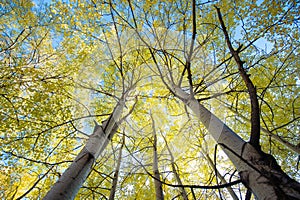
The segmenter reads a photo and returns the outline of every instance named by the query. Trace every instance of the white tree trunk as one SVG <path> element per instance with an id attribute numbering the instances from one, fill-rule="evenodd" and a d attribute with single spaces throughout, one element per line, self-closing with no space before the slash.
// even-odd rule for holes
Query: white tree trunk
<path id="1" fill-rule="evenodd" d="M 112 182 L 112 186 L 110 191 L 109 200 L 113 200 L 115 199 L 115 195 L 118 181 L 119 174 L 121 165 L 122 155 L 123 148 L 125 144 L 125 134 L 123 134 L 123 137 L 121 146 L 119 150 L 119 153 L 117 163 L 116 169 L 114 175 L 113 181 Z"/>
<path id="2" fill-rule="evenodd" d="M 121 99 L 108 119 L 103 122 L 101 126 L 96 125 L 92 135 L 89 138 L 85 146 L 84 147 L 69 167 L 62 175 L 59 179 L 49 191 L 44 198 L 44 200 L 69 200 L 74 199 L 79 190 L 89 174 L 95 161 L 103 151 L 106 147 L 110 140 L 118 129 L 118 121 L 125 105 L 125 100 Z"/>
<path id="3" fill-rule="evenodd" d="M 291 199 L 300 199 L 300 184 L 286 175 L 277 164 L 275 159 L 270 155 L 258 151 L 248 143 L 247 143 L 227 126 L 218 118 L 202 105 L 192 96 L 185 92 L 179 87 L 173 84 L 171 88 L 174 94 L 184 102 L 194 113 L 208 130 L 215 140 L 222 148 L 237 169 L 244 184 L 249 187 L 257 198 L 261 200 L 270 199 L 274 200 Z"/>
<path id="4" fill-rule="evenodd" d="M 151 114 L 152 123 L 153 135 L 153 170 L 153 171 L 155 179 L 154 178 L 154 183 L 156 196 L 156 200 L 163 200 L 164 198 L 164 197 L 161 180 L 160 179 L 160 173 L 158 167 L 158 161 L 157 144 L 157 136 L 155 126 L 155 122 Z"/>

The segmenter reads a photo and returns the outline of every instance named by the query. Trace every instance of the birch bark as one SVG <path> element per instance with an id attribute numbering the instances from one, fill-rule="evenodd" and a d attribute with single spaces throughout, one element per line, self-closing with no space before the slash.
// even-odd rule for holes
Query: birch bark
<path id="1" fill-rule="evenodd" d="M 156 200 L 163 200 L 164 198 L 162 186 L 162 184 L 160 180 L 160 173 L 158 167 L 158 161 L 157 144 L 157 137 L 155 125 L 155 122 L 151 114 L 152 123 L 153 135 L 153 171 L 155 179 L 154 180 L 155 190 L 156 196 Z"/>
<path id="2" fill-rule="evenodd" d="M 120 100 L 111 115 L 100 125 L 95 125 L 93 133 L 89 138 L 85 146 L 84 147 L 72 163 L 59 179 L 49 191 L 43 199 L 46 200 L 55 200 L 62 199 L 67 200 L 74 199 L 79 190 L 91 171 L 93 165 L 95 161 L 107 146 L 110 140 L 116 132 L 118 128 L 118 122 L 121 116 L 123 109 L 125 105 L 125 97 L 120 99 Z"/>
<path id="3" fill-rule="evenodd" d="M 239 172 L 241 179 L 245 186 L 251 189 L 251 190 L 258 199 L 265 200 L 300 199 L 300 184 L 285 174 L 272 156 L 261 151 L 256 150 L 253 146 L 246 142 L 240 137 L 218 118 L 201 104 L 191 95 L 185 92 L 178 86 L 173 83 L 169 88 L 172 90 L 173 94 L 183 101 L 188 106 L 207 129 L 214 139 L 222 148 Z"/>

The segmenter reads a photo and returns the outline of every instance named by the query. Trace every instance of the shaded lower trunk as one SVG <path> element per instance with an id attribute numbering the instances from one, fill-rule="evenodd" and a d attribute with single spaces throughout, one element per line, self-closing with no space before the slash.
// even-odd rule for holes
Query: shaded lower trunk
<path id="1" fill-rule="evenodd" d="M 243 182 L 254 194 L 259 199 L 270 199 L 274 200 L 291 199 L 300 199 L 300 184 L 291 178 L 281 170 L 274 157 L 257 150 L 252 146 L 241 138 L 218 118 L 202 105 L 193 97 L 192 97 L 176 85 L 172 85 L 173 93 L 183 101 L 194 113 L 208 130 L 215 140 L 222 148 L 237 169 Z"/>
<path id="2" fill-rule="evenodd" d="M 81 186 L 86 179 L 92 168 L 93 164 L 95 160 L 93 156 L 84 148 L 79 154 L 77 157 L 69 167 L 63 174 L 47 194 L 44 198 L 44 200 L 66 199 L 73 199 L 76 195 Z"/>

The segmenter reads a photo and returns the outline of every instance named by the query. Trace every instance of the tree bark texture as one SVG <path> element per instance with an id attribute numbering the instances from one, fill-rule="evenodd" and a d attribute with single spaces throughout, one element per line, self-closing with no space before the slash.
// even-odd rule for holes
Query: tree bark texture
<path id="1" fill-rule="evenodd" d="M 111 115 L 104 121 L 103 121 L 101 126 L 96 124 L 93 133 L 89 138 L 85 146 L 84 147 L 72 163 L 59 179 L 49 191 L 43 199 L 46 200 L 69 200 L 74 199 L 79 190 L 91 171 L 93 165 L 95 161 L 103 151 L 106 147 L 113 136 L 116 132 L 118 128 L 118 121 L 121 115 L 123 109 L 125 105 L 125 100 L 121 99 L 118 103 Z"/>
<path id="2" fill-rule="evenodd" d="M 185 92 L 179 87 L 174 84 L 171 85 L 172 92 L 188 106 L 207 129 L 216 141 L 222 148 L 239 172 L 242 181 L 246 187 L 250 188 L 256 197 L 261 200 L 272 199 L 272 200 L 293 199 L 300 199 L 300 184 L 291 178 L 281 170 L 274 157 L 254 148 L 251 144 L 247 143 L 219 119 L 201 104 L 192 96 Z"/>
<path id="3" fill-rule="evenodd" d="M 153 171 L 155 179 L 154 178 L 154 183 L 156 196 L 156 200 L 163 200 L 164 198 L 162 186 L 162 184 L 160 180 L 160 173 L 158 167 L 158 161 L 157 144 L 157 136 L 156 132 L 154 119 L 152 118 L 152 114 L 151 117 L 152 121 L 153 135 Z"/>

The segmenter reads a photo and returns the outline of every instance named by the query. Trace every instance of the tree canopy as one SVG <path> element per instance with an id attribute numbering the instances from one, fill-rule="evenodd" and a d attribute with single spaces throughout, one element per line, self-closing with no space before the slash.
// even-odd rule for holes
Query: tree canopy
<path id="1" fill-rule="evenodd" d="M 42 199 L 80 152 L 98 125 L 113 117 L 120 103 L 124 101 L 119 117 L 115 118 L 117 126 L 111 141 L 92 165 L 92 169 L 79 191 L 75 199 L 155 199 L 179 199 L 250 199 L 250 187 L 242 180 L 234 162 L 227 154 L 232 151 L 230 146 L 223 145 L 222 131 L 202 119 L 205 109 L 219 119 L 235 133 L 258 151 L 274 157 L 281 168 L 288 176 L 299 182 L 300 138 L 299 132 L 300 122 L 300 54 L 300 32 L 299 2 L 292 0 L 278 1 L 261 0 L 257 1 L 213 0 L 209 1 L 161 0 L 110 0 L 106 1 L 88 0 L 39 1 L 35 0 L 3 0 L 0 4 L 0 166 L 1 173 L 0 198 L 5 199 Z M 191 101 L 199 103 L 198 115 Z"/>

